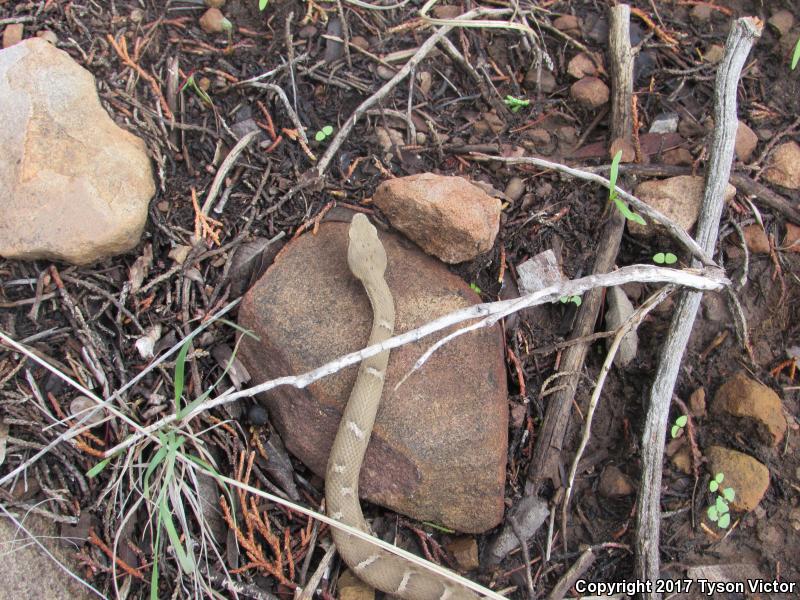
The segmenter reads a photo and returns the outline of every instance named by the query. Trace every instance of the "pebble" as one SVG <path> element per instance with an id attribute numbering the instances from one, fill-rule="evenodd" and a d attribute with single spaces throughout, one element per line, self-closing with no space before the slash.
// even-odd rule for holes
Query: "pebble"
<path id="1" fill-rule="evenodd" d="M 608 87 L 603 81 L 596 77 L 586 77 L 574 83 L 570 89 L 570 96 L 586 109 L 593 110 L 598 108 L 609 102 L 610 92 Z"/>
<path id="2" fill-rule="evenodd" d="M 607 498 L 616 498 L 628 496 L 634 493 L 635 489 L 629 478 L 617 467 L 613 465 L 607 465 L 604 469 L 601 475 L 598 490 L 601 495 Z"/>
<path id="3" fill-rule="evenodd" d="M 649 129 L 649 133 L 655 133 L 664 134 L 677 132 L 679 120 L 679 115 L 674 112 L 669 112 L 667 113 L 661 113 L 656 116 Z"/>
<path id="4" fill-rule="evenodd" d="M 711 477 L 721 472 L 725 476 L 721 488 L 732 487 L 735 492 L 735 499 L 730 504 L 731 509 L 737 511 L 750 511 L 756 508 L 769 488 L 770 472 L 762 463 L 746 454 L 719 446 L 712 446 L 706 451 Z"/>
<path id="5" fill-rule="evenodd" d="M 460 536 L 449 542 L 446 546 L 447 550 L 453 555 L 460 570 L 465 571 L 471 571 L 476 569 L 480 566 L 479 563 L 477 543 L 474 537 L 470 536 Z"/>
<path id="6" fill-rule="evenodd" d="M 771 183 L 794 190 L 800 189 L 800 145 L 793 141 L 789 141 L 781 144 L 774 150 L 767 162 L 768 166 L 764 171 L 764 178 Z"/>
<path id="7" fill-rule="evenodd" d="M 776 30 L 780 36 L 785 36 L 793 27 L 795 20 L 794 15 L 789 11 L 784 9 L 776 12 L 771 16 L 767 22 L 769 26 L 770 26 Z"/>
<path id="8" fill-rule="evenodd" d="M 512 177 L 508 182 L 505 190 L 505 194 L 511 202 L 516 202 L 522 196 L 525 190 L 525 183 L 520 177 Z"/>
<path id="9" fill-rule="evenodd" d="M 553 22 L 553 26 L 560 31 L 561 31 L 570 35 L 575 35 L 580 36 L 581 32 L 581 21 L 578 17 L 571 15 L 563 15 L 556 18 Z"/>
<path id="10" fill-rule="evenodd" d="M 724 47 L 718 44 L 714 44 L 708 48 L 703 56 L 703 60 L 708 63 L 712 64 L 716 64 L 722 60 L 724 53 Z"/>
<path id="11" fill-rule="evenodd" d="M 717 392 L 714 398 L 713 409 L 718 412 L 729 414 L 735 417 L 749 419 L 756 422 L 760 432 L 767 431 L 767 441 L 773 445 L 779 444 L 783 439 L 786 432 L 787 426 L 780 397 L 770 388 L 748 377 L 744 372 L 740 371 L 724 383 Z"/>
<path id="12" fill-rule="evenodd" d="M 783 240 L 782 247 L 783 250 L 793 252 L 800 252 L 800 227 L 791 223 L 786 223 L 786 233 Z"/>
<path id="13" fill-rule="evenodd" d="M 756 254 L 768 254 L 770 251 L 770 245 L 769 240 L 763 228 L 757 224 L 752 224 L 743 228 L 743 232 L 746 245 L 750 252 Z"/>
<path id="14" fill-rule="evenodd" d="M 390 80 L 395 76 L 396 72 L 394 69 L 387 67 L 383 65 L 378 65 L 376 68 L 376 73 L 378 77 L 384 80 Z"/>
<path id="15" fill-rule="evenodd" d="M 219 33 L 231 29 L 232 25 L 230 21 L 224 17 L 223 13 L 217 8 L 210 8 L 199 18 L 199 23 L 202 30 L 207 33 Z"/>
<path id="16" fill-rule="evenodd" d="M 53 32 L 49 30 L 45 29 L 46 30 L 41 30 L 36 33 L 37 37 L 41 38 L 54 45 L 56 45 L 58 41 L 57 35 Z"/>
<path id="17" fill-rule="evenodd" d="M 597 66 L 590 56 L 586 52 L 581 52 L 569 61 L 567 68 L 567 73 L 576 79 L 580 79 L 586 76 L 595 76 L 598 72 Z"/>
<path id="18" fill-rule="evenodd" d="M 3 34 L 3 49 L 8 48 L 16 44 L 21 41 L 23 37 L 24 27 L 22 23 L 11 23 L 5 27 Z"/>
<path id="19" fill-rule="evenodd" d="M 739 121 L 735 141 L 735 153 L 739 160 L 746 163 L 750 160 L 757 146 L 758 138 L 756 134 L 746 123 Z"/>

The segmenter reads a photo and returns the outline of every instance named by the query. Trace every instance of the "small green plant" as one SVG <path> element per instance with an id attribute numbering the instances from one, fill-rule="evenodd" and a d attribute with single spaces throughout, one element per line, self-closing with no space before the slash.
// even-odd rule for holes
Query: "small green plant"
<path id="1" fill-rule="evenodd" d="M 259 5 L 258 3 L 259 9 L 260 11 L 264 11 L 266 8 L 268 4 L 268 0 L 259 0 Z"/>
<path id="2" fill-rule="evenodd" d="M 709 519 L 722 529 L 726 529 L 730 524 L 731 519 L 730 514 L 729 503 L 735 499 L 735 492 L 733 488 L 729 487 L 722 489 L 721 485 L 724 480 L 724 473 L 720 472 L 709 482 L 709 491 L 713 493 L 717 493 L 713 504 L 708 507 L 707 512 Z"/>
<path id="3" fill-rule="evenodd" d="M 187 78 L 185 83 L 181 89 L 181 91 L 187 88 L 191 88 L 204 104 L 211 106 L 213 105 L 212 101 L 209 95 L 201 88 L 199 86 L 196 81 L 193 72 Z"/>
<path id="4" fill-rule="evenodd" d="M 574 295 L 570 296 L 562 296 L 559 300 L 560 302 L 565 304 L 571 302 L 578 306 L 582 305 L 582 298 L 578 295 Z"/>
<path id="5" fill-rule="evenodd" d="M 675 421 L 671 429 L 671 437 L 674 439 L 681 435 L 688 421 L 688 415 L 680 415 Z"/>
<path id="6" fill-rule="evenodd" d="M 669 252 L 665 253 L 663 252 L 659 252 L 653 256 L 653 261 L 658 264 L 664 264 L 668 265 L 675 264 L 678 260 L 676 255 Z"/>
<path id="7" fill-rule="evenodd" d="M 800 61 L 800 37 L 796 44 L 793 55 L 791 63 L 791 70 L 795 70 L 797 66 Z"/>
<path id="8" fill-rule="evenodd" d="M 617 152 L 612 161 L 609 179 L 610 183 L 609 192 L 609 200 L 614 202 L 617 207 L 626 219 L 637 223 L 641 225 L 646 225 L 645 220 L 639 215 L 631 210 L 618 196 L 617 190 L 615 189 L 619 170 L 619 166 L 622 156 L 622 150 Z"/>
<path id="9" fill-rule="evenodd" d="M 476 284 L 473 282 L 474 283 L 470 283 L 469 287 L 475 292 L 479 294 L 483 292 L 482 291 L 480 287 Z"/>
<path id="10" fill-rule="evenodd" d="M 333 127 L 330 125 L 324 125 L 315 135 L 315 139 L 317 142 L 321 142 L 328 138 L 333 132 Z"/>
<path id="11" fill-rule="evenodd" d="M 521 108 L 526 107 L 530 105 L 530 100 L 524 99 L 520 99 L 510 95 L 507 95 L 503 102 L 509 107 L 512 113 L 517 113 Z"/>

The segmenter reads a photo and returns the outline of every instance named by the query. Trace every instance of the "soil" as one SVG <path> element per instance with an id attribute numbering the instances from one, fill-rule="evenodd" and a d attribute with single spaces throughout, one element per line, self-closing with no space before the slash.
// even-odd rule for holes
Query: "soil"
<path id="1" fill-rule="evenodd" d="M 489 300 L 515 295 L 515 266 L 543 250 L 554 249 L 568 278 L 590 273 L 607 215 L 604 190 L 544 170 L 473 161 L 469 151 L 508 156 L 532 153 L 582 166 L 608 164 L 609 111 L 585 111 L 570 99 L 566 65 L 583 44 L 601 56 L 607 50 L 603 4 L 578 0 L 538 2 L 528 22 L 552 23 L 559 14 L 580 17 L 583 31 L 562 35 L 542 26 L 540 41 L 554 65 L 555 87 L 538 91 L 527 76 L 536 59 L 528 40 L 511 30 L 459 29 L 448 37 L 491 85 L 486 94 L 444 53 L 429 56 L 416 68 L 412 139 L 405 119 L 410 87 L 402 82 L 358 122 L 335 156 L 326 177 L 296 190 L 330 140 L 315 141 L 314 134 L 331 124 L 334 136 L 359 104 L 377 91 L 399 62 L 390 53 L 416 48 L 430 36 L 411 6 L 378 12 L 359 5 L 275 0 L 261 13 L 255 0 L 228 0 L 223 10 L 235 26 L 232 35 L 203 33 L 197 21 L 205 8 L 197 1 L 0 1 L 0 23 L 24 22 L 24 38 L 52 30 L 60 47 L 95 75 L 102 103 L 119 124 L 147 141 L 160 186 L 141 245 L 134 251 L 87 268 L 0 260 L 0 330 L 105 398 L 149 365 L 134 346 L 145 330 L 160 325 L 157 356 L 234 298 L 268 266 L 283 240 L 264 249 L 264 241 L 282 234 L 288 239 L 348 205 L 370 209 L 369 198 L 382 179 L 427 171 L 468 176 L 501 191 L 514 175 L 524 180 L 524 195 L 507 203 L 494 251 L 453 269 Z M 692 422 L 699 450 L 718 443 L 754 456 L 770 469 L 770 488 L 756 510 L 735 516 L 726 532 L 707 519 L 709 472 L 685 475 L 665 456 L 662 488 L 661 575 L 678 580 L 699 564 L 800 584 L 800 454 L 797 450 L 800 394 L 792 368 L 774 371 L 800 343 L 800 254 L 781 247 L 788 217 L 760 201 L 740 194 L 724 213 L 717 257 L 737 286 L 752 358 L 738 336 L 731 311 L 720 297 L 704 298 L 674 393 L 685 402 L 700 387 L 710 401 L 720 384 L 741 369 L 779 393 L 789 425 L 785 441 L 776 448 L 763 445 L 748 427 L 710 412 Z M 545 564 L 546 526 L 531 542 L 531 570 L 538 597 L 548 593 L 586 545 L 611 543 L 583 576 L 591 581 L 632 580 L 636 495 L 607 498 L 597 492 L 602 469 L 614 464 L 635 483 L 640 479 L 640 442 L 648 391 L 669 323 L 674 296 L 641 324 L 637 359 L 627 369 L 614 369 L 607 380 L 573 496 L 565 550 L 557 519 L 552 556 Z M 62 521 L 61 535 L 89 540 L 77 551 L 80 575 L 113 597 L 111 550 L 117 530 L 124 533 L 117 553 L 134 597 L 146 595 L 153 568 L 152 536 L 144 507 L 131 508 L 132 479 L 120 478 L 115 466 L 87 479 L 100 451 L 124 440 L 127 428 L 113 420 L 92 429 L 94 437 L 55 446 L 22 477 L 1 488 L 3 505 L 21 514 L 33 507 Z M 632 3 L 680 43 L 671 47 L 638 16 L 632 20 L 633 44 L 641 43 L 635 85 L 642 134 L 659 113 L 676 112 L 682 120 L 670 148 L 686 148 L 701 173 L 712 111 L 715 66 L 703 60 L 712 44 L 723 44 L 732 18 L 751 14 L 765 19 L 782 7 L 800 15 L 793 2 L 717 0 L 705 22 L 692 13 L 703 2 Z M 507 505 L 518 501 L 547 400 L 539 395 L 561 356 L 555 347 L 569 335 L 574 306 L 559 304 L 527 311 L 506 321 L 511 420 Z M 263 560 L 237 550 L 220 516 L 208 516 L 219 532 L 219 557 L 242 586 L 241 597 L 290 597 L 304 572 L 312 573 L 324 554 L 307 518 L 263 503 L 261 529 L 251 539 Z M 788 42 L 767 26 L 748 60 L 739 88 L 739 115 L 760 137 L 754 157 L 733 169 L 756 180 L 778 141 L 800 140 L 800 72 L 788 69 L 797 28 Z M 2 477 L 64 430 L 43 428 L 68 414 L 75 392 L 60 379 L 22 355 L 0 345 L 0 417 L 10 430 Z M 271 442 L 262 415 L 249 404 L 213 409 L 194 424 L 221 472 L 242 478 L 242 456 Z M 224 207 L 213 213 L 219 240 L 196 245 L 181 265 L 169 254 L 177 247 L 191 246 L 197 218 L 190 198 L 195 190 L 201 204 L 224 157 L 242 133 L 255 126 L 262 131 L 223 182 Z M 194 397 L 215 383 L 225 367 L 224 350 L 234 348 L 237 330 L 218 322 L 195 338 L 186 374 L 186 396 Z M 149 424 L 171 413 L 176 360 L 171 358 L 126 390 L 122 407 L 141 424 Z M 319 508 L 323 486 L 296 460 L 275 472 L 259 457 L 249 483 L 269 491 L 285 490 L 309 507 Z M 376 530 L 395 533 L 415 552 L 440 554 L 448 535 L 376 508 Z M 567 474 L 606 345 L 600 341 L 591 347 L 560 463 Z M 526 597 L 521 557 L 512 553 L 496 571 L 471 573 L 481 583 Z M 200 596 L 171 553 L 161 552 L 158 597 Z M 155 77 L 180 123 L 172 129 L 150 85 L 122 62 L 107 38 L 125 36 L 141 70 Z M 625 235 L 616 265 L 651 263 L 654 253 L 677 249 L 670 239 L 644 241 Z M 735 227 L 761 221 L 774 245 L 771 253 L 744 256 Z M 295 123 L 275 91 L 239 83 L 275 69 L 263 82 L 281 86 L 310 136 L 308 152 L 296 141 Z M 326 33 L 366 39 L 369 51 L 344 54 Z M 381 146 L 377 129 L 399 130 L 407 145 Z M 520 111 L 493 111 L 508 94 L 531 102 Z M 635 304 L 656 288 L 637 284 L 625 287 Z M 204 572 L 208 586 L 231 598 L 220 577 Z M 178 91 L 168 91 L 169 62 L 179 65 Z M 133 470 L 155 457 L 147 450 L 129 458 Z M 335 576 L 323 579 L 321 597 L 335 597 Z M 643 160 L 662 165 L 664 148 L 654 149 Z M 776 188 L 797 209 L 800 193 Z M 210 96 L 210 105 L 187 83 L 190 78 Z M 732 593 L 715 597 L 782 597 Z M 549 493 L 555 498 L 562 482 L 551 482 Z M 620 181 L 629 190 L 638 180 L 631 176 Z M 65 283 L 62 292 L 54 284 L 57 273 Z"/>

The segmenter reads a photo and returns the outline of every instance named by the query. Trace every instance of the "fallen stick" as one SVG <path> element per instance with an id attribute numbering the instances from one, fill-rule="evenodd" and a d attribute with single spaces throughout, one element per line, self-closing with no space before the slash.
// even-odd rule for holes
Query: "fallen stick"
<path id="1" fill-rule="evenodd" d="M 702 296 L 701 292 L 684 291 L 677 304 L 663 348 L 650 394 L 650 400 L 642 441 L 642 477 L 640 482 L 636 534 L 636 578 L 654 583 L 659 577 L 660 571 L 659 541 L 660 527 L 660 497 L 665 436 L 668 423 L 670 403 L 682 356 L 685 351 Z M 734 150 L 735 134 L 738 123 L 736 104 L 737 86 L 743 65 L 755 39 L 760 36 L 762 25 L 758 18 L 739 18 L 734 22 L 726 43 L 724 55 L 718 71 L 715 89 L 714 130 L 707 168 L 705 190 L 695 238 L 706 253 L 712 254 L 716 243 L 720 219 L 724 205 L 724 191 L 728 183 Z M 661 598 L 661 594 L 652 592 L 645 595 L 653 599 Z"/>

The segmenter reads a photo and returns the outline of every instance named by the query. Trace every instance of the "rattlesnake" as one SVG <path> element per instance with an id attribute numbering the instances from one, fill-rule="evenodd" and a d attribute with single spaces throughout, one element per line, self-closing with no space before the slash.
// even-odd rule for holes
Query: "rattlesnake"
<path id="1" fill-rule="evenodd" d="M 331 450 L 326 473 L 326 503 L 328 515 L 332 518 L 363 531 L 369 532 L 359 504 L 359 473 L 370 438 L 383 389 L 389 354 L 387 350 L 362 361 Z M 332 533 L 339 554 L 358 577 L 371 586 L 394 596 L 410 600 L 474 600 L 480 597 L 466 587 L 411 565 L 408 561 L 344 532 L 333 528 Z M 352 273 L 364 286 L 373 310 L 373 323 L 368 345 L 379 343 L 391 337 L 393 333 L 395 317 L 394 301 L 384 277 L 387 261 L 385 250 L 377 235 L 376 229 L 364 214 L 355 214 L 349 229 L 348 264 Z"/>

